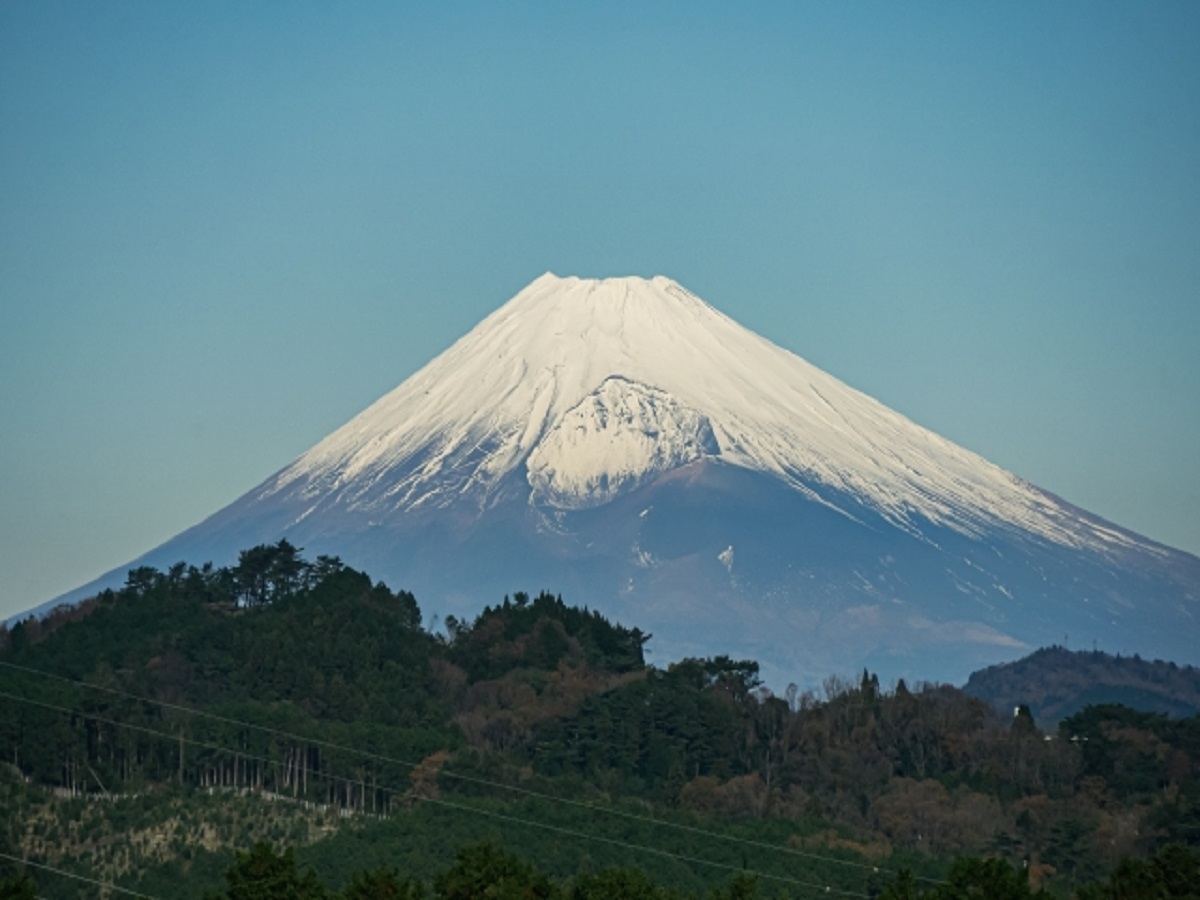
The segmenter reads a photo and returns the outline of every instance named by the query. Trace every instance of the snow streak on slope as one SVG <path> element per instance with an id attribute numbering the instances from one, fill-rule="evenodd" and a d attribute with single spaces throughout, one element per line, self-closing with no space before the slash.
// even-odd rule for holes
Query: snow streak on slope
<path id="1" fill-rule="evenodd" d="M 315 499 L 333 493 L 346 505 L 379 514 L 466 502 L 482 510 L 523 484 L 532 502 L 570 510 L 598 505 L 662 472 L 705 455 L 774 476 L 814 499 L 845 494 L 903 528 L 919 533 L 922 520 L 972 536 L 998 526 L 1023 529 L 1063 545 L 1105 550 L 1128 544 L 1130 537 L 1074 512 L 1034 487 L 920 426 L 732 321 L 668 278 L 578 279 L 547 274 L 537 279 L 426 367 L 313 448 L 266 485 L 260 497 L 295 489 Z"/>

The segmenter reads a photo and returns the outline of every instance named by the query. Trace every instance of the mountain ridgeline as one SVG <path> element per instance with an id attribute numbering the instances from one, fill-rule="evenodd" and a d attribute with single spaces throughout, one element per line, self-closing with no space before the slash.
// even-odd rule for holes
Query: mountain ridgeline
<path id="1" fill-rule="evenodd" d="M 1177 717 L 1200 715 L 1200 669 L 1160 660 L 1145 660 L 1136 655 L 1127 657 L 1095 651 L 1071 651 L 1061 646 L 1041 649 L 1015 662 L 990 667 L 972 674 L 964 686 L 964 692 L 985 700 L 1000 710 L 1026 705 L 1038 722 L 1053 725 L 1091 705 L 1119 704 L 1143 711 Z"/>
<path id="2" fill-rule="evenodd" d="M 737 323 L 669 278 L 580 279 L 539 277 L 412 377 L 235 502 L 141 558 L 60 599 L 79 599 L 122 583 L 129 568 L 208 560 L 231 566 L 241 548 L 285 539 L 416 591 L 429 613 L 471 620 L 479 597 L 494 597 L 514 585 L 552 587 L 614 619 L 636 621 L 655 636 L 648 650 L 661 661 L 722 653 L 759 660 L 765 681 L 779 689 L 792 678 L 814 682 L 831 670 L 869 668 L 887 675 L 960 681 L 979 666 L 1007 661 L 1070 635 L 1109 651 L 1200 663 L 1200 560 L 1108 523 L 934 434 Z"/>
<path id="3" fill-rule="evenodd" d="M 776 696 L 762 685 L 757 661 L 718 655 L 651 667 L 643 654 L 650 635 L 548 594 L 513 594 L 468 620 L 449 616 L 427 630 L 418 601 L 327 555 L 310 562 L 288 540 L 241 551 L 234 566 L 135 568 L 122 587 L 0 632 L 0 745 L 7 763 L 0 775 L 0 854 L 163 896 L 217 886 L 236 850 L 258 841 L 290 845 L 330 889 L 347 889 L 362 870 L 400 867 L 419 882 L 437 884 L 462 850 L 491 840 L 497 853 L 516 853 L 564 884 L 586 885 L 609 866 L 629 867 L 684 896 L 725 889 L 733 872 L 753 875 L 768 896 L 810 896 L 812 885 L 874 896 L 903 868 L 936 881 L 956 854 L 988 854 L 1036 885 L 1061 893 L 1104 876 L 1125 857 L 1147 858 L 1172 843 L 1200 846 L 1200 718 L 1175 718 L 1114 706 L 1091 706 L 1064 719 L 1056 733 L 1042 733 L 1029 715 L 999 715 L 985 702 L 944 684 L 883 683 L 872 673 L 826 678 L 819 692 L 791 687 Z M 79 896 L 39 879 L 40 896 Z M 285 864 L 260 848 L 259 868 Z"/>

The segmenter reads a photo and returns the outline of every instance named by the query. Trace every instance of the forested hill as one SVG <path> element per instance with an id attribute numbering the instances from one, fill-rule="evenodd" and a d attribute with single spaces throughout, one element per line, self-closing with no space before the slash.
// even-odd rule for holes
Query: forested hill
<path id="1" fill-rule="evenodd" d="M 1200 719 L 1173 720 L 1120 707 L 1092 707 L 1065 721 L 1057 735 L 1040 733 L 1030 716 L 998 716 L 987 703 L 949 686 L 881 684 L 873 674 L 827 679 L 821 694 L 793 689 L 774 697 L 758 682 L 756 662 L 723 658 L 685 660 L 661 670 L 644 664 L 645 634 L 549 595 L 507 597 L 469 622 L 448 618 L 439 634 L 424 629 L 417 600 L 325 556 L 311 563 L 283 541 L 243 551 L 236 566 L 134 570 L 124 587 L 0 635 L 0 868 L 14 858 L 168 897 L 217 886 L 235 851 L 259 840 L 291 846 L 331 889 L 348 885 L 356 870 L 393 866 L 428 884 L 453 864 L 459 849 L 487 839 L 567 884 L 607 865 L 632 866 L 687 895 L 717 888 L 735 872 L 753 873 L 772 896 L 809 896 L 813 884 L 869 897 L 902 866 L 936 880 L 957 854 L 987 854 L 1007 861 L 1050 889 L 1064 891 L 1101 876 L 1125 856 L 1144 858 L 1169 842 L 1200 843 Z M 40 896 L 85 896 L 50 880 L 38 879 Z"/>
<path id="2" fill-rule="evenodd" d="M 1038 724 L 1051 726 L 1091 705 L 1120 704 L 1139 710 L 1177 717 L 1197 715 L 1200 711 L 1200 669 L 1159 660 L 1149 661 L 1136 656 L 1120 656 L 1097 651 L 1073 651 L 1057 646 L 1039 650 L 1017 661 L 993 666 L 972 674 L 964 687 L 966 693 L 985 700 L 1001 711 L 1013 709 L 1022 704 L 1028 706 Z"/>

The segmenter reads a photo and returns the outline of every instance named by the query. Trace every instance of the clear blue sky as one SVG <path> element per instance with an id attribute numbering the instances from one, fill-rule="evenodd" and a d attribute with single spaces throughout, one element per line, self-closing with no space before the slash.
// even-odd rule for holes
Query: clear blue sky
<path id="1" fill-rule="evenodd" d="M 1077 504 L 1171 545 L 1200 553 L 1200 3 L 681 3 L 522 4 L 9 2 L 0 11 L 0 616 L 33 606 L 129 560 L 233 500 L 408 376 L 538 274 L 668 274 L 745 324 L 925 425 Z"/>

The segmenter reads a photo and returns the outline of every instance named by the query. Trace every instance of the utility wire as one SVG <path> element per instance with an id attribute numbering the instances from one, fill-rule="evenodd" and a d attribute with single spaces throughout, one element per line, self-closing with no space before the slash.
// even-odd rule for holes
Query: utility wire
<path id="1" fill-rule="evenodd" d="M 93 713 L 81 709 L 23 697 L 0 690 L 0 698 L 14 701 L 61 713 L 80 716 L 87 719 L 155 737 L 171 742 L 232 755 L 248 760 L 259 762 L 270 768 L 277 770 L 287 767 L 285 763 L 224 745 L 171 733 Z M 352 787 L 367 786 L 365 781 L 322 772 L 320 776 L 327 780 Z M 392 792 L 399 794 L 404 793 L 392 787 Z M 280 796 L 286 796 L 279 792 L 272 792 Z"/>
<path id="2" fill-rule="evenodd" d="M 439 776 L 470 784 L 502 790 L 540 800 L 568 805 L 633 821 L 645 823 L 810 860 L 849 867 L 872 873 L 895 876 L 898 872 L 874 865 L 811 852 L 680 823 L 655 818 L 586 801 L 557 796 L 528 788 L 443 769 Z M 94 684 L 83 680 L 5 661 L 0 661 L 2 667 L 107 693 L 150 705 L 239 727 L 255 730 L 294 741 L 306 742 L 330 750 L 354 754 L 360 757 L 416 769 L 422 767 L 421 763 L 238 719 L 183 705 L 146 697 L 117 688 Z M 933 884 L 945 884 L 945 880 L 916 875 L 917 880 Z"/>
<path id="3" fill-rule="evenodd" d="M 770 880 L 815 890 L 824 894 L 867 899 L 867 894 L 847 891 L 786 876 L 773 875 L 765 872 L 676 853 L 648 846 L 597 835 L 591 835 L 577 830 L 521 818 L 502 813 L 468 806 L 436 798 L 426 798 L 422 801 L 524 825 L 543 829 L 568 836 L 606 843 L 615 846 L 694 864 L 703 865 L 736 873 L 742 873 L 766 880 Z"/>
<path id="4" fill-rule="evenodd" d="M 47 864 L 32 861 L 0 852 L 0 858 L 45 870 L 64 877 L 84 882 L 110 890 L 147 900 L 157 900 L 153 895 L 131 890 L 109 882 L 104 882 L 66 871 Z"/>
<path id="5" fill-rule="evenodd" d="M 644 853 L 695 865 L 702 865 L 729 872 L 742 873 L 758 878 L 816 891 L 828 896 L 839 896 L 866 900 L 868 895 L 817 883 L 669 851 L 656 847 L 590 833 L 566 827 L 429 796 L 420 796 L 417 800 L 464 812 L 543 830 L 583 840 L 603 843 L 629 850 Z M 73 715 L 150 735 L 172 743 L 178 741 L 191 746 L 237 755 L 277 769 L 283 767 L 280 762 L 215 743 L 188 738 L 86 712 L 80 709 L 27 698 L 0 691 L 0 697 L 58 712 Z M 352 786 L 366 786 L 362 780 L 322 773 L 323 778 Z M 776 849 L 771 845 L 762 845 L 769 849 Z M 657 820 L 645 820 L 657 825 Z M 709 836 L 721 837 L 715 834 L 705 833 Z M 394 792 L 401 793 L 393 787 Z"/>

